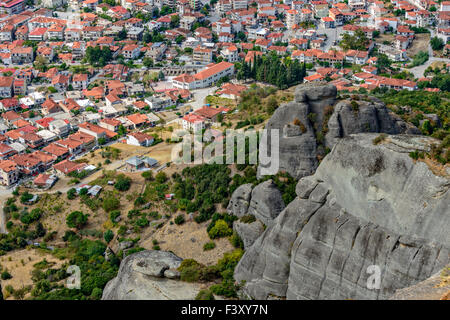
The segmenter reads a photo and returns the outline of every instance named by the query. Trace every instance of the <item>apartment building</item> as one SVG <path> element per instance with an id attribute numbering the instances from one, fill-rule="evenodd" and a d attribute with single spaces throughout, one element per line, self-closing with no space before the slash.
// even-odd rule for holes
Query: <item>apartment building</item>
<path id="1" fill-rule="evenodd" d="M 235 64 L 223 61 L 212 65 L 192 76 L 187 74 L 184 74 L 174 78 L 173 83 L 174 87 L 191 90 L 192 89 L 202 88 L 209 87 L 220 79 L 227 76 L 231 77 L 234 73 L 234 65 Z"/>
<path id="2" fill-rule="evenodd" d="M 213 60 L 213 53 L 212 49 L 205 48 L 198 46 L 193 51 L 193 61 L 198 64 L 208 64 L 212 62 Z"/>

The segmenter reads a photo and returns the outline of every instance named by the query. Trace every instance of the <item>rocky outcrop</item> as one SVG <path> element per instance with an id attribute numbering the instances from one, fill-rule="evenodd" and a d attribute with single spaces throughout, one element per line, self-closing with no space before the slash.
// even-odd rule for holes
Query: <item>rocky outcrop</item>
<path id="1" fill-rule="evenodd" d="M 235 221 L 233 224 L 233 229 L 239 236 L 242 240 L 244 245 L 244 249 L 246 249 L 253 245 L 253 244 L 259 236 L 263 233 L 264 229 L 263 224 L 259 221 L 255 221 L 251 223 L 247 223 L 239 221 Z"/>
<path id="2" fill-rule="evenodd" d="M 253 188 L 251 184 L 244 184 L 236 189 L 231 198 L 227 208 L 228 213 L 241 218 L 247 215 L 251 215 L 255 217 L 256 221 L 249 223 L 238 221 L 234 223 L 233 228 L 242 240 L 244 244 L 244 248 L 249 248 L 264 230 L 264 226 L 268 226 L 272 225 L 274 220 L 285 207 L 281 192 L 272 180 L 268 180 L 259 184 Z"/>
<path id="3" fill-rule="evenodd" d="M 244 292 L 257 300 L 284 296 L 288 299 L 387 299 L 398 289 L 412 285 L 429 277 L 449 263 L 450 243 L 449 224 L 450 182 L 449 177 L 436 176 L 424 162 L 414 162 L 409 156 L 409 152 L 416 149 L 427 150 L 434 141 L 430 138 L 410 135 L 389 136 L 381 143 L 374 145 L 373 140 L 379 134 L 358 134 L 339 139 L 330 154 L 322 161 L 315 174 L 300 180 L 296 189 L 298 197 L 288 205 L 245 253 L 235 270 L 235 280 L 245 281 Z M 380 271 L 379 289 L 370 286 L 376 270 Z"/>
<path id="4" fill-rule="evenodd" d="M 178 280 L 179 276 L 177 269 L 180 265 L 183 259 L 170 252 L 160 251 L 142 251 L 137 253 L 127 256 L 121 263 L 117 277 L 108 282 L 103 292 L 102 300 L 179 300 L 194 299 L 200 289 L 200 284 L 182 282 Z"/>
<path id="5" fill-rule="evenodd" d="M 259 184 L 252 190 L 250 204 L 247 213 L 255 216 L 255 218 L 259 220 L 267 226 L 272 224 L 274 218 L 276 218 L 281 211 L 285 208 L 285 204 L 282 198 L 282 194 L 272 180 L 268 180 L 264 182 Z"/>
<path id="6" fill-rule="evenodd" d="M 410 133 L 419 133 L 418 129 L 406 123 L 389 111 L 385 105 L 379 100 L 374 98 L 361 98 L 357 101 L 341 100 L 336 104 L 337 91 L 335 85 L 319 82 L 299 85 L 295 91 L 294 100 L 279 107 L 268 122 L 259 147 L 261 153 L 271 155 L 273 143 L 277 138 L 271 130 L 278 130 L 278 147 L 279 159 L 276 171 L 268 174 L 273 174 L 277 171 L 285 171 L 296 179 L 313 174 L 319 164 L 318 157 L 323 157 L 326 153 L 326 147 L 331 149 L 339 139 L 352 134 L 364 132 L 383 132 L 391 134 Z M 262 161 L 258 168 L 258 176 L 266 175 L 264 168 L 269 168 L 271 163 L 266 163 Z"/>
<path id="7" fill-rule="evenodd" d="M 410 134 L 420 134 L 420 131 L 415 127 L 405 122 L 400 118 L 391 112 L 389 110 L 381 100 L 373 97 L 364 97 L 357 100 L 344 100 L 337 103 L 334 108 L 334 111 L 328 122 L 328 131 L 325 137 L 327 147 L 332 148 L 339 139 L 352 134 L 368 132 L 376 132 L 392 134 L 397 134 L 401 133 Z"/>
<path id="8" fill-rule="evenodd" d="M 252 184 L 248 183 L 250 184 L 245 184 L 240 186 L 234 191 L 230 200 L 228 204 L 227 209 L 228 213 L 236 216 L 239 218 L 247 214 L 250 202 L 251 195 L 252 189 Z"/>

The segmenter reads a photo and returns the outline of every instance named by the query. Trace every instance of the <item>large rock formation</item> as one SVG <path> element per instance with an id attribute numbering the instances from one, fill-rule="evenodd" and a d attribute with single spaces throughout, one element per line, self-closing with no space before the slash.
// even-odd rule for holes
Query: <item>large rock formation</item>
<path id="1" fill-rule="evenodd" d="M 313 174 L 318 165 L 318 157 L 324 157 L 327 148 L 331 149 L 338 139 L 355 133 L 366 132 L 383 132 L 391 134 L 408 133 L 420 133 L 418 129 L 406 123 L 389 111 L 380 100 L 373 98 L 362 98 L 357 101 L 342 100 L 336 104 L 337 91 L 335 85 L 319 82 L 299 85 L 296 89 L 294 100 L 279 107 L 268 122 L 260 146 L 262 154 L 271 153 L 272 129 L 279 130 L 279 171 L 286 171 L 296 179 Z M 265 174 L 261 169 L 269 165 L 262 163 L 258 169 L 259 176 Z"/>
<path id="2" fill-rule="evenodd" d="M 176 279 L 180 277 L 177 269 L 180 265 L 183 259 L 170 252 L 158 251 L 143 251 L 127 256 L 121 263 L 117 277 L 108 282 L 103 292 L 102 300 L 180 300 L 195 299 L 196 296 L 200 289 L 200 284 L 183 282 Z"/>
<path id="3" fill-rule="evenodd" d="M 248 183 L 250 184 L 245 184 L 238 187 L 233 194 L 229 202 L 227 209 L 228 213 L 236 216 L 239 218 L 247 214 L 251 196 L 252 188 L 252 184 Z"/>
<path id="4" fill-rule="evenodd" d="M 274 218 L 276 218 L 281 211 L 285 208 L 285 204 L 282 198 L 282 195 L 272 180 L 268 180 L 256 186 L 252 191 L 250 204 L 248 210 L 248 214 L 253 215 L 267 226 L 272 224 Z"/>
<path id="5" fill-rule="evenodd" d="M 243 241 L 245 248 L 249 248 L 264 230 L 264 226 L 269 226 L 273 224 L 273 221 L 285 207 L 281 192 L 272 180 L 268 180 L 259 184 L 254 188 L 249 184 L 244 184 L 236 189 L 231 198 L 227 208 L 228 213 L 241 218 L 248 215 L 254 216 L 256 221 L 250 223 L 238 221 L 234 223 L 233 228 Z"/>
<path id="6" fill-rule="evenodd" d="M 242 240 L 244 245 L 244 249 L 246 249 L 253 245 L 253 244 L 263 232 L 264 230 L 263 224 L 259 221 L 256 221 L 249 223 L 239 221 L 235 221 L 233 224 L 233 229 L 239 236 Z"/>
<path id="7" fill-rule="evenodd" d="M 298 197 L 288 205 L 245 253 L 235 270 L 235 280 L 245 282 L 244 291 L 250 296 L 257 299 L 284 297 L 288 299 L 386 299 L 398 289 L 412 285 L 431 276 L 449 262 L 450 244 L 450 234 L 447 229 L 450 224 L 450 181 L 448 177 L 435 176 L 425 162 L 413 162 L 408 153 L 414 150 L 428 150 L 433 139 L 420 136 L 407 135 L 389 136 L 376 146 L 373 141 L 379 134 L 357 134 L 339 140 L 331 152 L 322 161 L 315 174 L 300 180 L 296 190 Z M 368 284 L 375 269 L 380 271 L 380 289 L 372 289 Z"/>
<path id="8" fill-rule="evenodd" d="M 328 131 L 325 137 L 327 147 L 332 148 L 340 138 L 353 134 L 368 132 L 381 132 L 391 134 L 397 134 L 401 133 L 410 134 L 420 134 L 420 131 L 415 127 L 405 122 L 400 118 L 389 111 L 389 110 L 382 101 L 374 97 L 364 97 L 357 100 L 344 100 L 337 103 L 334 108 L 334 111 L 328 122 Z"/>

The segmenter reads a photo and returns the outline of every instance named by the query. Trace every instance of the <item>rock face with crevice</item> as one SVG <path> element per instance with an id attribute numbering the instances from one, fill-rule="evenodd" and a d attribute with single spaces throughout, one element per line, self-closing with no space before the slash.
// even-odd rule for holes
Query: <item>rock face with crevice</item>
<path id="1" fill-rule="evenodd" d="M 400 118 L 389 110 L 382 101 L 374 97 L 365 97 L 358 100 L 344 100 L 337 103 L 334 108 L 334 112 L 329 119 L 328 124 L 328 131 L 325 137 L 327 147 L 332 148 L 338 140 L 351 134 L 370 132 L 377 132 L 391 134 L 397 134 L 401 133 L 410 134 L 420 134 L 420 131 L 412 125 L 405 122 Z"/>
<path id="2" fill-rule="evenodd" d="M 245 250 L 251 246 L 264 230 L 264 226 L 271 226 L 274 220 L 285 207 L 281 192 L 272 180 L 268 180 L 259 184 L 253 188 L 252 184 L 245 184 L 237 188 L 233 194 L 228 205 L 227 210 L 229 214 L 237 216 L 239 218 L 249 215 L 255 216 L 256 221 L 249 223 L 238 221 L 234 222 L 233 228 L 243 241 Z"/>
<path id="3" fill-rule="evenodd" d="M 235 270 L 235 279 L 240 282 L 245 280 L 244 292 L 252 298 L 265 299 L 284 297 L 288 299 L 387 299 L 398 289 L 410 286 L 431 276 L 449 263 L 450 245 L 450 234 L 447 229 L 450 224 L 450 189 L 449 169 L 446 176 L 436 176 L 424 162 L 413 161 L 408 154 L 413 150 L 428 150 L 435 139 L 413 135 L 389 135 L 377 146 L 372 142 L 379 134 L 358 134 L 339 139 L 330 153 L 324 158 L 314 175 L 300 179 L 296 189 L 297 197 L 283 210 L 245 253 Z M 373 287 L 373 275 L 377 267 L 380 272 L 379 289 Z"/>
<path id="4" fill-rule="evenodd" d="M 252 190 L 250 202 L 247 214 L 253 215 L 265 225 L 268 226 L 273 223 L 273 219 L 277 217 L 280 212 L 285 208 L 285 204 L 282 198 L 282 194 L 272 180 L 268 180 L 264 182 L 259 184 Z"/>
<path id="5" fill-rule="evenodd" d="M 331 149 L 338 140 L 351 134 L 369 132 L 382 132 L 390 134 L 420 134 L 418 129 L 402 120 L 394 114 L 379 100 L 375 98 L 362 98 L 336 101 L 337 91 L 334 85 L 321 82 L 301 84 L 295 89 L 294 100 L 279 107 L 268 122 L 263 133 L 259 149 L 261 153 L 271 155 L 273 142 L 278 141 L 279 161 L 274 172 L 265 173 L 265 169 L 271 166 L 263 160 L 258 168 L 258 177 L 267 174 L 273 174 L 279 171 L 287 172 L 296 179 L 313 174 L 319 164 L 318 157 L 323 157 L 326 153 L 326 148 Z"/>
<path id="6" fill-rule="evenodd" d="M 195 298 L 200 289 L 200 284 L 183 282 L 179 280 L 179 273 L 177 270 L 183 260 L 171 252 L 147 250 L 143 251 L 127 256 L 121 263 L 117 277 L 108 282 L 103 292 L 102 300 L 191 300 Z"/>

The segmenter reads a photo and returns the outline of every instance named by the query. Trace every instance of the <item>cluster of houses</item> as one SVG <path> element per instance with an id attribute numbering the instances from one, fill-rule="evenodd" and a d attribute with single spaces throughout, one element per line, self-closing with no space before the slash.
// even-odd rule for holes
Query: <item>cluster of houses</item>
<path id="1" fill-rule="evenodd" d="M 70 113 L 58 109 L 59 105 L 49 98 L 40 105 L 43 109 L 48 105 L 51 111 L 43 116 L 32 116 L 33 109 L 29 110 L 15 98 L 1 99 L 0 106 L 4 111 L 0 116 L 0 184 L 8 186 L 13 185 L 23 178 L 34 176 L 51 169 L 57 174 L 68 174 L 73 171 L 80 171 L 87 170 L 86 164 L 74 162 L 73 158 L 96 148 L 99 144 L 103 144 L 117 139 L 120 128 L 125 128 L 126 135 L 122 142 L 137 146 L 151 146 L 155 137 L 139 131 L 143 127 L 153 126 L 158 121 L 155 114 L 135 113 L 114 118 L 89 119 L 84 116 L 72 117 Z M 38 185 L 40 180 L 45 181 L 48 177 L 39 176 Z M 29 111 L 18 112 L 22 107 Z"/>
<path id="2" fill-rule="evenodd" d="M 378 74 L 377 57 L 371 54 L 374 49 L 394 62 L 407 62 L 406 50 L 412 45 L 418 28 L 436 28 L 435 34 L 447 43 L 450 36 L 450 1 L 416 0 L 349 0 L 344 2 L 320 0 L 218 0 L 210 12 L 198 0 L 121 0 L 112 5 L 96 0 L 44 0 L 34 6 L 24 0 L 5 0 L 0 3 L 0 184 L 10 186 L 27 176 L 39 176 L 38 183 L 44 184 L 54 180 L 48 175 L 38 175 L 52 168 L 57 175 L 86 169 L 72 159 L 124 134 L 123 142 L 137 146 L 151 146 L 155 138 L 142 132 L 141 128 L 155 125 L 161 120 L 158 112 L 174 108 L 194 97 L 191 91 L 222 84 L 217 94 L 235 101 L 247 87 L 226 82 L 236 73 L 236 63 L 252 63 L 257 56 L 272 52 L 310 65 L 305 82 L 326 80 L 334 83 L 339 90 L 373 89 L 381 87 L 398 90 L 418 90 L 417 82 L 390 78 Z M 184 129 L 196 131 L 218 122 L 219 116 L 230 110 L 205 106 L 188 114 L 179 114 Z M 343 50 L 338 44 L 345 34 L 353 35 L 361 30 L 369 40 L 367 46 L 361 50 Z M 110 54 L 100 67 L 86 66 L 86 54 L 89 48 L 107 48 Z M 392 43 L 378 43 L 377 35 L 386 31 L 395 35 Z M 324 33 L 332 34 L 337 27 L 340 32 L 331 46 Z M 130 166 L 145 166 L 145 160 L 136 158 L 131 161 Z M 145 80 L 149 72 L 156 72 L 158 80 Z M 209 24 L 209 15 L 220 16 Z M 156 11 L 164 14 L 153 17 Z M 448 44 L 443 53 L 450 51 Z"/>

